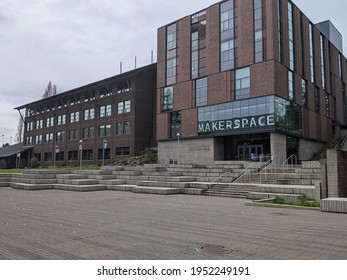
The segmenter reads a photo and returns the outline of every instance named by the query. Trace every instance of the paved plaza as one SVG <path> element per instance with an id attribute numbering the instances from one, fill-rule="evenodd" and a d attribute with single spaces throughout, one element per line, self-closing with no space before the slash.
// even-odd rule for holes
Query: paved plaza
<path id="1" fill-rule="evenodd" d="M 54 190 L 35 191 L 31 192 L 0 187 L 0 259 L 7 260 L 28 259 L 32 260 L 49 259 L 57 260 L 94 259 L 138 260 L 229 259 L 249 260 L 270 259 L 300 259 L 347 260 L 347 216 L 343 214 L 323 213 L 319 211 L 268 208 L 243 205 L 246 200 L 215 197 L 182 195 L 162 196 L 125 192 L 105 191 L 83 193 Z M 219 246 L 227 249 L 224 254 L 217 254 Z M 214 253 L 201 250 L 202 247 L 216 249 Z M 209 247 L 206 245 L 218 245 Z"/>

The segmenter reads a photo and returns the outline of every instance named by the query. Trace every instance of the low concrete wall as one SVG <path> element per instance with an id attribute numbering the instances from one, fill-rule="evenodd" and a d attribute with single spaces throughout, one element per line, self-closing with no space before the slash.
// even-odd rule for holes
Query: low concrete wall
<path id="1" fill-rule="evenodd" d="M 321 211 L 324 212 L 344 213 L 347 213 L 347 198 L 326 198 L 328 199 L 323 199 L 321 202 Z"/>
<path id="2" fill-rule="evenodd" d="M 347 152 L 335 150 L 331 149 L 332 150 L 327 150 L 327 177 L 328 197 L 347 197 Z"/>

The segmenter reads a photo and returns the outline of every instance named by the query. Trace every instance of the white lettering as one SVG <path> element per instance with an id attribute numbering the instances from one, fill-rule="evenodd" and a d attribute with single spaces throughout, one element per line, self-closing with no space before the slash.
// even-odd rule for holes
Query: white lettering
<path id="1" fill-rule="evenodd" d="M 218 126 L 217 128 L 218 122 L 213 122 L 212 125 L 212 130 L 214 131 L 218 131 Z"/>
<path id="2" fill-rule="evenodd" d="M 254 117 L 251 118 L 250 127 L 256 127 L 257 125 L 256 121 Z"/>
<path id="3" fill-rule="evenodd" d="M 259 126 L 266 126 L 266 122 L 264 121 L 266 121 L 266 117 L 265 116 L 261 116 L 260 118 L 259 116 L 258 122 Z"/>
<path id="4" fill-rule="evenodd" d="M 226 126 L 227 131 L 228 129 L 232 130 L 233 129 L 232 125 L 232 121 L 230 120 L 229 120 L 225 123 L 227 123 Z"/>
<path id="5" fill-rule="evenodd" d="M 267 125 L 270 126 L 276 125 L 275 124 L 275 122 L 274 115 L 268 115 L 267 118 Z"/>
<path id="6" fill-rule="evenodd" d="M 246 118 L 242 119 L 242 128 L 246 128 L 244 127 L 248 126 L 249 122 L 248 119 L 244 119 Z"/>
<path id="7" fill-rule="evenodd" d="M 221 131 L 225 130 L 225 121 L 221 121 L 220 120 L 219 125 L 218 129 L 219 127 L 219 131 Z"/>
<path id="8" fill-rule="evenodd" d="M 211 131 L 210 124 L 208 123 L 206 123 L 205 130 L 205 132 L 210 132 Z"/>
<path id="9" fill-rule="evenodd" d="M 234 129 L 239 129 L 241 124 L 241 121 L 238 119 L 237 118 L 234 122 Z"/>
<path id="10" fill-rule="evenodd" d="M 199 133 L 203 133 L 205 130 L 204 124 L 199 123 L 198 126 L 198 131 Z"/>

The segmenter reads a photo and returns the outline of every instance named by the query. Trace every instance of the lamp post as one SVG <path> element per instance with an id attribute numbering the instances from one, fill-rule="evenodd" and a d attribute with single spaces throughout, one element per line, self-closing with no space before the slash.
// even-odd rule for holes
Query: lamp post
<path id="1" fill-rule="evenodd" d="M 180 139 L 180 135 L 181 137 L 180 132 L 179 132 L 176 134 L 177 138 L 177 163 L 179 163 L 179 157 L 180 149 L 179 151 Z"/>
<path id="2" fill-rule="evenodd" d="M 105 160 L 105 149 L 107 149 L 107 141 L 105 138 L 103 141 L 103 155 L 102 162 L 102 166 L 104 166 Z"/>
<path id="3" fill-rule="evenodd" d="M 83 146 L 83 141 L 82 138 L 79 142 L 79 146 L 80 156 L 80 170 L 82 170 L 82 160 Z"/>
<path id="4" fill-rule="evenodd" d="M 56 156 L 59 152 L 59 146 L 57 145 L 54 146 L 53 157 L 53 166 L 55 169 L 56 165 Z"/>
<path id="5" fill-rule="evenodd" d="M 4 146 L 4 134 L 2 134 L 2 146 Z"/>

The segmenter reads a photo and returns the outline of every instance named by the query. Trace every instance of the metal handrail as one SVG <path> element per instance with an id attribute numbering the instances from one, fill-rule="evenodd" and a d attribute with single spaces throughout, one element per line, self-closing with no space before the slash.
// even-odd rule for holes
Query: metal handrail
<path id="1" fill-rule="evenodd" d="M 243 170 L 242 170 L 240 175 L 237 179 L 233 181 L 233 183 L 238 185 L 240 180 L 250 173 L 250 169 L 254 164 L 255 166 L 256 162 L 254 162 L 248 166 Z"/>
<path id="2" fill-rule="evenodd" d="M 347 133 L 344 137 L 343 141 L 342 142 L 339 147 L 340 150 L 343 148 L 347 141 Z"/>
<path id="3" fill-rule="evenodd" d="M 209 190 L 211 187 L 211 185 L 216 184 L 218 181 L 219 180 L 225 176 L 225 175 L 230 174 L 232 173 L 229 171 L 227 172 L 226 172 L 221 175 L 217 178 L 211 182 L 209 183 L 208 188 Z"/>
<path id="4" fill-rule="evenodd" d="M 295 154 L 293 154 L 282 163 L 283 167 L 283 172 L 284 174 L 284 170 L 286 166 L 288 169 L 289 163 L 290 159 L 291 160 L 291 164 L 293 164 L 293 160 L 294 158 L 294 163 L 296 164 L 298 163 L 297 159 L 297 155 Z"/>
<path id="5" fill-rule="evenodd" d="M 272 156 L 271 159 L 266 162 L 264 166 L 266 166 L 259 172 L 260 176 L 260 183 L 262 183 L 262 174 L 266 173 L 265 174 L 265 181 L 267 178 L 267 173 L 268 169 L 272 168 L 272 166 L 275 166 L 275 173 L 276 171 L 276 166 L 274 162 L 275 156 Z"/>

